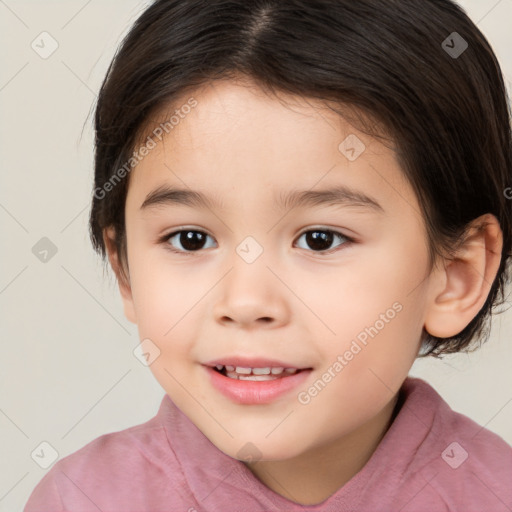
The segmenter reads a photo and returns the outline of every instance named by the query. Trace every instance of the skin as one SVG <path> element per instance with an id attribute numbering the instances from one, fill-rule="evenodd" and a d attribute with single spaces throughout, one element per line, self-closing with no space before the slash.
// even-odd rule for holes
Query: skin
<path id="1" fill-rule="evenodd" d="M 199 104 L 132 170 L 125 208 L 128 265 L 122 270 L 113 240 L 112 227 L 104 232 L 111 265 L 117 274 L 127 319 L 137 324 L 141 340 L 149 338 L 162 352 L 149 368 L 169 396 L 213 444 L 229 456 L 240 459 L 239 451 L 249 442 L 258 449 L 257 459 L 246 463 L 255 476 L 276 493 L 301 504 L 321 503 L 350 479 L 366 464 L 391 423 L 399 391 L 417 355 L 423 330 L 444 338 L 459 333 L 482 308 L 499 265 L 502 244 L 500 227 L 494 216 L 486 215 L 487 229 L 471 231 L 465 246 L 452 260 L 439 260 L 430 274 L 425 226 L 415 194 L 400 169 L 393 150 L 361 132 L 325 106 L 286 95 L 287 106 L 249 83 L 222 81 L 200 89 L 193 95 Z M 212 387 L 202 363 L 229 355 L 266 357 L 290 362 L 292 366 L 313 368 L 305 384 L 267 405 L 238 405 Z M 316 206 L 292 210 L 278 209 L 273 202 L 273 193 L 324 188 L 342 183 L 377 200 L 383 212 L 360 206 Z M 402 308 L 306 405 L 298 400 L 298 393 L 309 389 L 350 346 L 355 338 L 397 302 Z M 171 204 L 140 210 L 148 194 L 163 183 L 200 191 L 223 201 L 223 209 L 203 209 Z M 168 251 L 171 241 L 159 239 L 182 228 L 208 233 L 201 250 L 184 255 Z M 353 243 L 335 237 L 327 249 L 331 254 L 322 254 L 301 234 L 315 228 L 332 230 L 355 239 Z M 236 248 L 249 235 L 263 247 L 263 253 L 250 265 L 236 253 Z M 352 163 L 337 147 L 352 133 L 365 143 L 366 150 Z M 175 249 L 184 251 L 179 236 L 172 240 Z"/>

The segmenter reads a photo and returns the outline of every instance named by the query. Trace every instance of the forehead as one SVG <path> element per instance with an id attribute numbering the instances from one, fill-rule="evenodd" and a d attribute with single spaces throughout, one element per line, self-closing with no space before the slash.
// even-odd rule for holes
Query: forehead
<path id="1" fill-rule="evenodd" d="M 164 185 L 201 191 L 223 204 L 252 201 L 273 202 L 278 197 L 288 196 L 294 190 L 313 190 L 342 185 L 381 197 L 381 203 L 393 204 L 397 195 L 413 193 L 399 167 L 392 149 L 360 131 L 338 114 L 321 102 L 289 95 L 272 96 L 252 84 L 221 81 L 215 82 L 184 96 L 169 109 L 160 111 L 159 121 L 174 118 L 172 127 L 161 142 L 154 137 L 155 145 L 131 173 L 128 200 L 141 206 L 151 192 Z M 361 154 L 354 160 L 347 151 L 352 146 Z M 184 106 L 194 104 L 193 109 Z"/>

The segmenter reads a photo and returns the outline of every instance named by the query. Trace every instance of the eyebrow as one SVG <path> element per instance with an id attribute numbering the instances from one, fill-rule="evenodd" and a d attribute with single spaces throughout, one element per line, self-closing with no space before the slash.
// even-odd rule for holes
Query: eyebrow
<path id="1" fill-rule="evenodd" d="M 320 206 L 345 206 L 356 207 L 380 213 L 385 211 L 376 199 L 360 191 L 353 190 L 343 184 L 323 190 L 293 190 L 286 193 L 281 193 L 275 201 L 277 207 L 283 210 Z M 177 188 L 166 185 L 162 185 L 149 193 L 140 207 L 141 211 L 162 206 L 181 205 L 198 208 L 215 209 L 223 209 L 223 202 L 214 197 L 210 197 L 198 191 Z"/>

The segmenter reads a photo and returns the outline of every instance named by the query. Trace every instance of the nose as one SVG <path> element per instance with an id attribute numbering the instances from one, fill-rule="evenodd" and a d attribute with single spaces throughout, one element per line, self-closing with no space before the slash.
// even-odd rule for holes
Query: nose
<path id="1" fill-rule="evenodd" d="M 218 285 L 219 289 L 214 309 L 214 313 L 216 321 L 226 325 L 232 324 L 247 329 L 259 328 L 263 327 L 274 328 L 284 325 L 289 321 L 290 311 L 286 296 L 286 288 L 269 268 L 262 257 L 250 264 L 237 257 L 233 261 L 233 265 L 231 269 Z"/>

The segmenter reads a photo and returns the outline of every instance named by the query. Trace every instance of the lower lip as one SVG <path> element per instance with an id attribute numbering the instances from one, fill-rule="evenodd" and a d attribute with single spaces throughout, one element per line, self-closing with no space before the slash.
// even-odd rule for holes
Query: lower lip
<path id="1" fill-rule="evenodd" d="M 211 381 L 213 386 L 224 395 L 235 403 L 249 405 L 268 404 L 302 384 L 309 376 L 311 370 L 303 370 L 295 374 L 266 381 L 255 381 L 234 379 L 227 377 L 210 367 L 205 367 L 210 375 Z"/>

